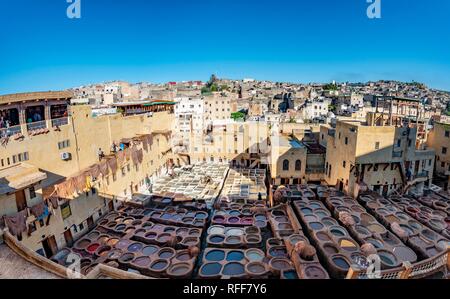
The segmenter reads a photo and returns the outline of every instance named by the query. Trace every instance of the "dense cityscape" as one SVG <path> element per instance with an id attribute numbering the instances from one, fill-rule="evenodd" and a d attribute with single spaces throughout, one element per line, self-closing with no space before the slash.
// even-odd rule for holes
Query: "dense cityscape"
<path id="1" fill-rule="evenodd" d="M 159 84 L 118 81 L 81 86 L 61 91 L 19 93 L 0 96 L 0 162 L 0 278 L 211 278 L 348 279 L 381 278 L 407 279 L 422 278 L 447 278 L 450 231 L 450 92 L 430 88 L 419 82 L 380 81 L 359 83 L 337 82 L 304 84 L 263 81 L 248 78 L 240 80 L 223 79 L 213 74 L 207 81 L 170 82 Z"/>

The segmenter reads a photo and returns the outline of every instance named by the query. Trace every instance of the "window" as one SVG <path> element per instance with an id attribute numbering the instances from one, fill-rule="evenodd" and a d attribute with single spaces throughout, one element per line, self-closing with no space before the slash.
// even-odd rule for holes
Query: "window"
<path id="1" fill-rule="evenodd" d="M 445 137 L 450 137 L 450 131 L 445 131 Z"/>
<path id="2" fill-rule="evenodd" d="M 345 137 L 345 145 L 349 144 L 348 143 L 348 137 Z"/>
<path id="3" fill-rule="evenodd" d="M 34 186 L 33 186 L 29 188 L 30 198 L 31 199 L 36 198 L 36 194 Z"/>
<path id="4" fill-rule="evenodd" d="M 380 149 L 380 142 L 375 142 L 375 148 L 376 150 Z"/>
<path id="5" fill-rule="evenodd" d="M 447 148 L 446 147 L 442 147 L 442 154 L 446 154 L 447 152 Z"/>
<path id="6" fill-rule="evenodd" d="M 398 139 L 397 142 L 397 147 L 401 147 L 401 139 Z"/>
<path id="7" fill-rule="evenodd" d="M 444 168 L 445 168 L 445 162 L 441 162 L 441 167 Z"/>
<path id="8" fill-rule="evenodd" d="M 122 176 L 125 176 L 126 175 L 126 171 L 125 167 L 122 167 L 121 170 Z"/>
<path id="9" fill-rule="evenodd" d="M 343 161 L 343 168 L 346 168 L 346 161 Z"/>
<path id="10" fill-rule="evenodd" d="M 374 171 L 378 171 L 378 164 L 375 164 L 374 167 Z"/>
<path id="11" fill-rule="evenodd" d="M 72 215 L 70 206 L 70 202 L 68 201 L 61 205 L 61 213 L 63 220 L 64 220 L 71 216 Z"/>
<path id="12" fill-rule="evenodd" d="M 79 229 L 81 232 L 84 228 L 84 224 L 82 223 L 81 224 L 80 222 Z"/>
<path id="13" fill-rule="evenodd" d="M 289 162 L 288 160 L 284 160 L 283 163 L 283 171 L 289 171 Z"/>
<path id="14" fill-rule="evenodd" d="M 59 150 L 66 148 L 68 148 L 70 145 L 70 140 L 63 140 L 65 141 L 58 142 L 58 149 L 61 149 Z"/>
<path id="15" fill-rule="evenodd" d="M 301 169 L 301 160 L 296 160 L 295 165 L 295 169 L 296 171 L 300 171 Z"/>

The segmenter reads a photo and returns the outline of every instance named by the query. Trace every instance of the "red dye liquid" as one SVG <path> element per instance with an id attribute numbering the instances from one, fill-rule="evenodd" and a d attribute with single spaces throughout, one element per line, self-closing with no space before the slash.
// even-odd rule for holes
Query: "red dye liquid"
<path id="1" fill-rule="evenodd" d="M 87 247 L 87 251 L 92 254 L 95 253 L 95 252 L 98 248 L 100 245 L 98 244 L 93 244 Z"/>

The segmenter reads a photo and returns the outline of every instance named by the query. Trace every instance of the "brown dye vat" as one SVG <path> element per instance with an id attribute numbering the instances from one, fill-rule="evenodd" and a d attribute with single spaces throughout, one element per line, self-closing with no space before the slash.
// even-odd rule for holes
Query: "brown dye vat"
<path id="1" fill-rule="evenodd" d="M 151 263 L 149 267 L 149 271 L 154 275 L 158 277 L 162 277 L 170 265 L 169 261 L 165 259 L 157 259 Z"/>
<path id="2" fill-rule="evenodd" d="M 84 250 L 87 246 L 91 244 L 91 240 L 86 238 L 84 238 L 80 240 L 75 243 L 74 248 L 80 250 Z"/>
<path id="3" fill-rule="evenodd" d="M 107 246 L 102 246 L 98 247 L 98 248 L 95 253 L 96 256 L 99 257 L 103 257 L 108 255 L 112 248 L 113 247 L 109 246 L 105 245 Z"/>
<path id="4" fill-rule="evenodd" d="M 127 253 L 122 254 L 118 260 L 119 264 L 120 264 L 125 267 L 128 267 L 132 260 L 133 261 L 135 257 L 135 255 L 136 254 L 127 252 Z"/>
<path id="5" fill-rule="evenodd" d="M 294 269 L 294 268 L 290 260 L 286 258 L 272 258 L 269 263 L 269 266 L 272 272 L 273 273 L 277 276 L 279 276 L 280 275 L 282 271 L 290 270 Z"/>
<path id="6" fill-rule="evenodd" d="M 96 231 L 94 231 L 90 232 L 87 236 L 87 238 L 91 240 L 92 241 L 96 241 L 100 235 L 100 232 Z"/>
<path id="7" fill-rule="evenodd" d="M 130 263 L 131 265 L 139 270 L 144 271 L 149 267 L 151 262 L 152 262 L 151 258 L 147 256 L 139 256 L 141 257 L 137 257 Z"/>
<path id="8" fill-rule="evenodd" d="M 261 262 L 255 261 L 256 262 L 251 262 L 245 265 L 245 270 L 248 275 L 254 278 L 260 278 L 258 279 L 267 278 L 269 274 L 269 269 L 268 269 L 266 264 Z"/>
<path id="9" fill-rule="evenodd" d="M 190 263 L 177 263 L 170 265 L 167 270 L 167 274 L 169 278 L 180 279 L 185 279 L 189 278 L 191 273 L 193 270 L 193 265 Z"/>
<path id="10" fill-rule="evenodd" d="M 113 246 L 114 246 L 119 242 L 119 238 L 111 237 L 113 238 L 109 238 L 106 242 L 106 245 Z"/>

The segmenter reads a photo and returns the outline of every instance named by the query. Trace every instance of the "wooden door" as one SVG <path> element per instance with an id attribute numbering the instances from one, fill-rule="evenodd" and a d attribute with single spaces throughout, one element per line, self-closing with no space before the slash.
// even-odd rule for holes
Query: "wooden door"
<path id="1" fill-rule="evenodd" d="M 48 258 L 49 258 L 56 254 L 58 249 L 57 250 L 57 245 L 56 240 L 54 236 L 50 236 L 52 237 L 49 237 L 43 241 L 42 242 L 44 251 L 47 257 Z"/>
<path id="2" fill-rule="evenodd" d="M 73 238 L 70 228 L 68 230 L 64 232 L 64 237 L 66 242 L 66 246 L 71 247 L 73 244 Z"/>
<path id="3" fill-rule="evenodd" d="M 24 190 L 20 190 L 15 193 L 17 208 L 19 212 L 22 211 L 27 208 L 27 205 L 26 198 Z"/>
<path id="4" fill-rule="evenodd" d="M 93 216 L 89 216 L 91 217 L 87 218 L 87 224 L 89 229 L 92 229 L 94 226 Z"/>

